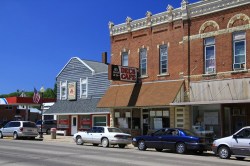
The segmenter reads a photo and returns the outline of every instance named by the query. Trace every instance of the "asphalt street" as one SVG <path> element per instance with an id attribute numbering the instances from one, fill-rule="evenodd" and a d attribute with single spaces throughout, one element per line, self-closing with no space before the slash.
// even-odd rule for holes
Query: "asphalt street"
<path id="1" fill-rule="evenodd" d="M 89 144 L 81 146 L 76 145 L 73 141 L 72 137 L 58 136 L 57 139 L 52 139 L 46 134 L 43 141 L 38 139 L 34 140 L 13 140 L 9 138 L 0 139 L 0 165 L 7 166 L 32 166 L 36 165 L 49 166 L 66 166 L 70 165 L 93 166 L 164 166 L 213 166 L 217 165 L 222 166 L 250 166 L 250 159 L 243 161 L 238 161 L 232 157 L 230 160 L 222 160 L 210 153 L 206 153 L 202 155 L 189 154 L 181 155 L 168 151 L 158 152 L 153 149 L 150 149 L 146 151 L 140 151 L 133 147 L 129 146 L 123 149 L 116 147 L 104 148 L 100 146 L 96 147 Z"/>

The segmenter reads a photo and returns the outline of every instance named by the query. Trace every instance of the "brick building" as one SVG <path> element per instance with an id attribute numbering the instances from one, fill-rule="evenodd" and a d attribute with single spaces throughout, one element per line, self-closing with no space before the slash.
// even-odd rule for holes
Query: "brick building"
<path id="1" fill-rule="evenodd" d="M 141 134 L 145 134 L 153 130 L 163 127 L 176 127 L 192 129 L 201 134 L 214 134 L 218 137 L 230 134 L 241 127 L 250 124 L 250 110 L 248 110 L 250 99 L 250 88 L 249 69 L 250 59 L 249 54 L 250 48 L 246 46 L 250 39 L 250 2 L 247 0 L 226 0 L 228 1 L 214 0 L 200 1 L 196 3 L 189 4 L 187 0 L 182 0 L 180 8 L 174 9 L 170 4 L 164 12 L 153 15 L 150 11 L 146 13 L 146 17 L 136 20 L 127 17 L 125 23 L 114 25 L 111 21 L 109 24 L 111 44 L 111 64 L 138 68 L 140 75 L 138 81 L 134 83 L 122 81 L 112 81 L 112 85 L 98 104 L 98 107 L 111 108 L 111 125 L 119 127 L 130 132 L 135 135 Z"/>

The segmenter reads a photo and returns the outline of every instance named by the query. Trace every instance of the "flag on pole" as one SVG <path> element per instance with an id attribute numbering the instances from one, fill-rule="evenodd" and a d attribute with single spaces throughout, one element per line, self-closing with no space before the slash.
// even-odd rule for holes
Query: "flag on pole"
<path id="1" fill-rule="evenodd" d="M 34 88 L 33 101 L 34 103 L 38 103 L 40 99 L 40 95 L 38 91 L 37 92 L 36 88 Z"/>

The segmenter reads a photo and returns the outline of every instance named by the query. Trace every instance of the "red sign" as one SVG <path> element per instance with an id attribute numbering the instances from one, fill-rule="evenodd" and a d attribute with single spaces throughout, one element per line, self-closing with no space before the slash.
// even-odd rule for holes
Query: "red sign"
<path id="1" fill-rule="evenodd" d="M 70 124 L 69 123 L 69 120 L 67 119 L 60 119 L 59 122 L 59 124 L 66 125 Z"/>
<path id="2" fill-rule="evenodd" d="M 125 66 L 111 65 L 111 72 L 110 70 L 111 80 L 114 80 L 127 81 L 136 82 L 137 80 L 137 70 L 138 72 L 137 68 L 129 67 Z"/>

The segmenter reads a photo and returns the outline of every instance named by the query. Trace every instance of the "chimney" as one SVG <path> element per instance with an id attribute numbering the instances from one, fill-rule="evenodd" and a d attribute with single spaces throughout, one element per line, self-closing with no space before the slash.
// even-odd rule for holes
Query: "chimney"
<path id="1" fill-rule="evenodd" d="M 107 64 L 108 64 L 107 61 L 107 52 L 103 52 L 102 55 L 102 63 Z"/>

